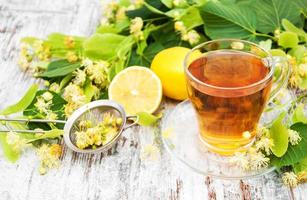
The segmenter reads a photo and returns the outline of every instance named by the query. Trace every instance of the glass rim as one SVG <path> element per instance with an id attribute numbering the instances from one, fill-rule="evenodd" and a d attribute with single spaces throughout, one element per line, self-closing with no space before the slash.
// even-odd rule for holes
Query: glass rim
<path id="1" fill-rule="evenodd" d="M 273 58 L 270 52 L 266 51 L 266 50 L 255 43 L 249 41 L 237 39 L 227 38 L 223 39 L 217 39 L 208 41 L 200 44 L 191 49 L 187 54 L 184 59 L 184 68 L 185 74 L 198 84 L 214 89 L 221 90 L 239 90 L 252 88 L 262 84 L 268 81 L 272 76 L 273 75 L 275 66 L 273 62 Z M 254 83 L 245 86 L 235 87 L 225 87 L 217 86 L 205 83 L 201 81 L 193 75 L 192 75 L 188 69 L 189 68 L 188 61 L 188 60 L 190 56 L 195 50 L 200 49 L 200 48 L 209 44 L 217 42 L 221 42 L 222 41 L 237 42 L 241 42 L 247 44 L 255 46 L 267 54 L 271 62 L 270 68 L 270 72 L 262 79 Z M 227 50 L 229 49 L 224 49 Z"/>

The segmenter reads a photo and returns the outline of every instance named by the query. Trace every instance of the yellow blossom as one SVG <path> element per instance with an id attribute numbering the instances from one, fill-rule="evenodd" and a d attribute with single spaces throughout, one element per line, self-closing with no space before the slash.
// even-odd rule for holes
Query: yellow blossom
<path id="1" fill-rule="evenodd" d="M 176 21 L 174 25 L 174 29 L 177 31 L 186 33 L 185 32 L 187 31 L 185 26 L 183 22 L 181 21 Z"/>
<path id="2" fill-rule="evenodd" d="M 290 187 L 296 187 L 298 183 L 297 176 L 296 177 L 295 173 L 291 172 L 285 172 L 282 177 L 282 180 L 284 184 Z"/>
<path id="3" fill-rule="evenodd" d="M 182 35 L 182 40 L 187 41 L 192 45 L 194 45 L 198 43 L 200 39 L 200 35 L 196 32 L 198 31 L 192 30 L 190 31 L 189 31 L 185 34 Z"/>
<path id="4" fill-rule="evenodd" d="M 68 61 L 68 62 L 72 63 L 78 61 L 79 58 L 78 57 L 74 52 L 71 51 L 67 52 L 66 57 L 66 58 Z"/>
<path id="5" fill-rule="evenodd" d="M 234 156 L 229 160 L 230 162 L 231 163 L 236 165 L 241 168 L 241 169 L 245 171 L 248 170 L 249 170 L 250 166 L 249 165 L 249 160 L 247 155 L 246 152 L 236 152 Z"/>
<path id="6" fill-rule="evenodd" d="M 77 85 L 82 86 L 84 83 L 86 79 L 86 74 L 83 70 L 77 69 L 77 70 L 73 72 L 73 73 L 75 77 L 73 80 L 73 82 Z"/>
<path id="7" fill-rule="evenodd" d="M 257 151 L 262 150 L 264 150 L 266 154 L 266 155 L 270 155 L 271 154 L 271 150 L 270 150 L 273 146 L 274 144 L 272 139 L 268 137 L 263 136 L 260 138 L 261 139 L 257 141 L 255 145 L 256 145 L 256 147 Z"/>
<path id="8" fill-rule="evenodd" d="M 40 166 L 39 170 L 41 174 L 45 174 L 47 171 L 49 169 L 57 167 L 60 165 L 60 161 L 59 159 L 61 155 L 62 149 L 60 145 L 58 144 L 54 144 L 50 145 L 46 144 L 41 145 L 37 151 L 40 161 Z"/>
<path id="9" fill-rule="evenodd" d="M 45 101 L 51 101 L 53 97 L 53 96 L 50 92 L 46 91 L 48 92 L 45 92 L 42 96 Z"/>
<path id="10" fill-rule="evenodd" d="M 49 86 L 49 90 L 53 92 L 58 93 L 60 89 L 60 87 L 58 83 L 55 82 L 53 83 Z"/>
<path id="11" fill-rule="evenodd" d="M 250 154 L 250 169 L 255 170 L 259 170 L 259 169 L 267 167 L 269 163 L 270 159 L 260 152 L 256 152 L 258 153 L 254 153 Z"/>
<path id="12" fill-rule="evenodd" d="M 52 101 L 44 101 L 46 100 L 42 97 L 41 96 L 37 97 L 37 100 L 35 104 L 34 105 L 40 113 L 47 113 L 52 103 Z"/>
<path id="13" fill-rule="evenodd" d="M 69 49 L 76 47 L 75 46 L 75 41 L 73 37 L 72 36 L 68 36 L 64 38 L 64 45 Z"/>
<path id="14" fill-rule="evenodd" d="M 299 72 L 300 76 L 305 77 L 307 77 L 307 64 L 301 64 L 297 67 L 299 67 Z"/>
<path id="15" fill-rule="evenodd" d="M 47 112 L 46 119 L 51 120 L 57 120 L 58 118 L 57 114 L 51 111 L 49 112 Z"/>
<path id="16" fill-rule="evenodd" d="M 142 18 L 138 17 L 137 17 L 131 20 L 130 30 L 130 33 L 134 35 L 137 40 L 143 40 L 144 38 L 142 30 L 143 26 L 143 22 Z"/>
<path id="17" fill-rule="evenodd" d="M 88 76 L 89 74 L 89 77 L 95 84 L 101 88 L 105 88 L 108 83 L 108 76 L 107 76 L 109 69 L 109 63 L 105 61 L 99 61 L 99 62 L 86 66 L 85 71 Z"/>
<path id="18" fill-rule="evenodd" d="M 290 129 L 288 129 L 289 141 L 292 145 L 296 145 L 300 142 L 302 138 L 300 136 L 298 132 Z"/>

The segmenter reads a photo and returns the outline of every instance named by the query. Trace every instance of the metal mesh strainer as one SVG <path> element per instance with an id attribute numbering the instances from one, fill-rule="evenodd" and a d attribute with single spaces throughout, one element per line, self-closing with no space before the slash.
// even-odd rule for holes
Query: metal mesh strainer
<path id="1" fill-rule="evenodd" d="M 127 116 L 122 106 L 114 101 L 108 100 L 97 100 L 99 101 L 94 101 L 87 104 L 74 111 L 67 121 L 61 120 L 55 120 L 33 119 L 18 119 L 0 118 L 0 121 L 10 121 L 23 122 L 56 123 L 64 123 L 64 141 L 67 146 L 71 149 L 76 152 L 83 153 L 96 153 L 105 152 L 112 148 L 119 138 L 124 130 L 134 125 L 138 122 L 138 116 Z M 77 131 L 77 126 L 81 120 L 87 120 L 91 121 L 93 125 L 96 125 L 103 120 L 104 113 L 109 113 L 117 118 L 121 118 L 122 122 L 117 132 L 114 137 L 105 144 L 97 147 L 96 149 L 90 148 L 81 149 L 76 146 L 76 138 L 74 133 Z M 23 130 L 0 130 L 0 132 L 6 132 L 11 131 L 25 133 L 43 133 L 47 131 Z M 126 124 L 130 120 L 134 121 L 130 124 Z"/>

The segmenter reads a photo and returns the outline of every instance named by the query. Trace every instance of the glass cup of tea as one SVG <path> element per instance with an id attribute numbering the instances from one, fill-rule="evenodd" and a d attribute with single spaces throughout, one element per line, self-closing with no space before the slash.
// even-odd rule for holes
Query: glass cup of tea
<path id="1" fill-rule="evenodd" d="M 200 129 L 200 138 L 207 149 L 213 152 L 224 155 L 230 155 L 237 151 L 248 148 L 254 141 L 259 120 L 262 113 L 270 98 L 274 97 L 281 88 L 286 84 L 289 77 L 289 65 L 286 59 L 272 57 L 269 52 L 254 43 L 246 41 L 234 39 L 221 39 L 206 42 L 195 47 L 186 55 L 184 63 L 185 72 L 187 83 L 188 96 L 196 112 Z M 274 72 L 278 68 L 278 76 L 274 76 Z"/>

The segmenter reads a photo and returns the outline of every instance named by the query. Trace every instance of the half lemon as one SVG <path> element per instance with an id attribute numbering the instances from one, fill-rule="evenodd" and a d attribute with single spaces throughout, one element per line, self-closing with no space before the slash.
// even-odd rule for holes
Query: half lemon
<path id="1" fill-rule="evenodd" d="M 112 81 L 108 89 L 109 99 L 116 101 L 121 104 L 129 115 L 134 115 L 139 112 L 143 112 L 152 113 L 158 108 L 161 102 L 162 98 L 162 85 L 160 80 L 158 76 L 154 72 L 149 69 L 145 67 L 137 66 L 133 66 L 125 69 L 117 74 Z"/>

